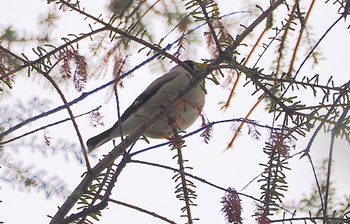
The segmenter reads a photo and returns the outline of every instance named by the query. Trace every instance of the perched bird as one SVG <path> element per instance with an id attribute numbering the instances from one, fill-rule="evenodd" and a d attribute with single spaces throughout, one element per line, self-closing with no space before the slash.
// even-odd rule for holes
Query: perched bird
<path id="1" fill-rule="evenodd" d="M 150 84 L 146 90 L 142 92 L 114 125 L 109 129 L 94 137 L 90 138 L 87 142 L 88 151 L 90 152 L 114 138 L 130 134 L 140 125 L 153 115 L 159 108 L 171 100 L 187 87 L 193 77 L 187 70 L 180 65 L 176 65 L 167 73 Z M 193 124 L 199 116 L 204 106 L 205 100 L 205 90 L 203 85 L 199 84 L 192 88 L 189 92 L 174 103 L 168 111 L 169 114 L 164 114 L 153 123 L 142 135 L 151 138 L 166 138 L 170 139 L 173 135 L 173 127 L 177 127 L 178 131 L 183 131 Z M 206 65 L 188 60 L 183 62 L 192 69 L 197 72 L 206 67 Z M 168 115 L 172 117 L 173 125 L 170 124 Z"/>

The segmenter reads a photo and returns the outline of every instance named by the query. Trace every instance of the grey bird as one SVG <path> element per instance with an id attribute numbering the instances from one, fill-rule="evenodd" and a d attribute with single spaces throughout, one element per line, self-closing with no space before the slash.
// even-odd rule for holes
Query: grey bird
<path id="1" fill-rule="evenodd" d="M 169 72 L 157 79 L 148 86 L 145 91 L 140 94 L 126 111 L 122 115 L 118 121 L 109 129 L 94 137 L 90 138 L 87 142 L 88 151 L 90 152 L 114 138 L 119 137 L 123 134 L 125 136 L 130 134 L 139 126 L 149 118 L 162 106 L 166 104 L 170 101 L 188 86 L 193 76 L 184 68 L 180 65 L 176 65 Z M 205 96 L 204 81 L 192 88 L 189 92 L 174 103 L 169 110 L 173 123 L 171 126 L 169 122 L 169 116 L 166 114 L 157 119 L 142 135 L 151 138 L 165 138 L 170 139 L 173 135 L 173 127 L 177 127 L 178 131 L 184 131 L 196 121 L 200 114 L 205 104 Z M 194 71 L 198 72 L 207 66 L 206 64 L 193 62 L 188 60 L 183 62 Z"/>

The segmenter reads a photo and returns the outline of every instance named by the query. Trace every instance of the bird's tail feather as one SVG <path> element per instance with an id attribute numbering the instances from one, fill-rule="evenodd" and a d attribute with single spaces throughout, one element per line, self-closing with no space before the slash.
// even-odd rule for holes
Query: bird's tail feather
<path id="1" fill-rule="evenodd" d="M 107 142 L 111 140 L 112 138 L 110 137 L 113 130 L 112 128 L 105 131 L 98 135 L 91 138 L 87 141 L 88 152 L 90 152 Z"/>

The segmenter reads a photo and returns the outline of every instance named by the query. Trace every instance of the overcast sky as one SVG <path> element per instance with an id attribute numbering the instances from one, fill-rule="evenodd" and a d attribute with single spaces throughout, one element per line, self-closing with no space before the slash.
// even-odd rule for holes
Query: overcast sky
<path id="1" fill-rule="evenodd" d="M 225 188 L 232 187 L 239 191 L 261 172 L 263 168 L 258 164 L 267 160 L 261 149 L 268 137 L 267 132 L 261 129 L 262 135 L 260 141 L 255 141 L 244 131 L 235 144 L 233 149 L 224 151 L 233 133 L 231 123 L 214 126 L 212 139 L 208 145 L 197 135 L 186 140 L 185 157 L 193 168 L 192 174 Z M 185 223 L 186 219 L 180 217 L 181 213 L 180 208 L 185 205 L 176 199 L 174 192 L 176 184 L 172 179 L 174 173 L 167 170 L 136 164 L 129 164 L 119 178 L 111 197 L 155 212 L 179 223 Z M 7 223 L 49 223 L 48 215 L 53 215 L 62 204 L 65 198 L 53 197 L 47 200 L 43 192 L 20 190 L 15 186 L 5 182 L 0 182 L 0 201 L 0 221 Z M 327 80 L 333 74 L 337 84 L 346 82 L 349 78 L 348 57 L 350 37 L 346 22 L 341 21 L 329 34 L 320 45 L 320 51 L 324 53 L 324 60 L 318 65 L 312 68 L 309 63 L 302 69 L 302 75 L 312 76 L 319 73 L 324 84 Z M 68 162 L 60 152 L 55 156 L 44 156 L 23 146 L 18 152 L 9 152 L 14 161 L 21 160 L 26 166 L 35 165 L 35 170 L 47 170 L 47 177 L 57 176 L 64 180 L 70 190 L 74 189 L 81 179 L 81 175 L 85 172 L 85 166 L 78 164 L 72 157 Z M 229 91 L 209 82 L 207 86 L 208 92 L 206 104 L 204 111 L 210 121 L 244 117 L 257 100 L 258 95 L 251 97 L 252 87 L 238 88 L 230 108 L 225 112 L 221 111 L 218 103 L 226 100 Z M 47 5 L 45 1 L 20 1 L 8 1 L 0 8 L 0 30 L 12 23 L 14 28 L 33 30 L 37 29 L 38 14 L 45 12 Z M 105 126 L 96 128 L 90 127 L 88 117 L 77 119 L 85 140 L 112 126 L 116 120 L 115 100 L 107 100 L 108 90 L 104 90 L 85 100 L 77 106 L 72 106 L 75 114 L 83 113 L 101 105 Z M 200 223 L 226 223 L 221 212 L 221 199 L 225 193 L 195 180 L 198 197 L 195 202 L 199 205 L 193 209 L 194 216 L 201 219 Z M 43 86 L 42 81 L 33 77 L 29 79 L 25 73 L 19 73 L 7 105 L 19 100 L 25 102 L 37 95 L 41 100 L 50 99 L 52 108 L 62 104 L 57 93 L 48 89 L 38 88 Z M 303 193 L 307 193 L 314 182 L 310 166 L 306 158 L 299 161 L 299 157 L 291 159 L 289 165 L 293 170 L 287 173 L 290 192 L 286 192 L 286 200 L 300 199 Z M 120 107 L 123 112 L 137 96 L 155 79 L 162 75 L 162 71 L 154 69 L 156 62 L 149 67 L 144 67 L 124 82 L 125 88 L 119 91 L 121 100 Z M 110 204 L 108 209 L 102 212 L 102 223 L 165 223 L 159 220 L 120 205 Z M 349 144 L 339 140 L 336 145 L 334 172 L 334 180 L 339 188 L 339 195 L 349 194 L 350 181 L 347 173 L 350 169 L 349 156 Z M 336 19 L 335 8 L 328 4 L 333 10 L 324 7 L 323 2 L 318 2 L 310 21 L 313 25 L 314 38 L 318 39 Z M 176 153 L 165 146 L 139 155 L 133 159 L 143 160 L 176 167 L 176 161 L 172 158 Z M 63 140 L 79 144 L 72 126 L 69 122 L 48 130 L 54 144 Z M 88 30 L 87 23 L 74 13 L 62 19 L 56 32 L 71 33 L 80 28 Z M 329 135 L 320 133 L 312 150 L 316 162 L 328 156 Z M 68 117 L 66 110 L 37 122 L 22 132 Z M 250 119 L 260 120 L 260 123 L 269 125 L 271 116 L 264 110 L 265 105 L 261 104 Z M 244 8 L 230 1 L 219 1 L 222 14 L 243 10 L 257 10 Z M 245 223 L 252 223 L 250 215 L 254 213 L 254 201 L 242 197 Z M 86 92 L 112 79 L 110 74 L 100 80 L 92 79 L 86 86 Z M 254 182 L 241 192 L 260 198 L 259 184 Z M 113 143 L 109 143 L 99 149 L 92 160 L 93 164 L 110 150 Z M 89 9 L 94 9 L 95 16 L 100 13 L 106 3 L 98 4 L 94 1 L 86 1 Z M 202 58 L 210 58 L 206 48 L 201 48 L 191 59 L 198 61 Z M 135 66 L 146 59 L 134 53 L 130 62 L 131 66 Z M 303 150 L 310 136 L 305 139 L 298 140 L 296 150 L 291 153 Z M 81 95 L 70 89 L 68 96 L 69 101 Z M 140 140 L 137 144 L 137 150 L 150 146 Z M 200 127 L 201 123 L 199 119 L 188 131 L 192 131 Z M 151 145 L 161 144 L 165 140 L 151 140 Z M 25 52 L 31 55 L 31 48 L 23 46 Z M 262 60 L 260 67 L 267 66 L 269 62 Z M 304 96 L 312 98 L 310 91 L 306 91 Z M 89 58 L 90 62 L 97 63 L 99 59 Z M 200 34 L 207 30 L 203 28 L 196 31 Z M 169 63 L 167 71 L 174 65 Z M 43 133 L 39 133 L 39 143 Z M 228 19 L 235 19 L 234 15 Z"/>

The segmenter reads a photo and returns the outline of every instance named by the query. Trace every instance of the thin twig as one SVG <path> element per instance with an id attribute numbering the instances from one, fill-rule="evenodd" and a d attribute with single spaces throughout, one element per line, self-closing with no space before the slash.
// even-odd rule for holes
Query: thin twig
<path id="1" fill-rule="evenodd" d="M 307 156 L 309 160 L 311 166 L 312 172 L 313 173 L 316 185 L 320 200 L 321 204 L 321 208 L 324 208 L 324 202 L 323 198 L 322 191 L 321 187 L 320 182 L 317 175 L 315 166 L 311 156 L 309 152 L 307 155 Z"/>
<path id="2" fill-rule="evenodd" d="M 183 172 L 184 174 L 185 175 L 198 181 L 208 185 L 224 192 L 226 192 L 228 188 L 225 188 L 215 184 L 205 179 L 189 173 L 187 172 Z M 150 162 L 137 160 L 131 160 L 130 162 L 157 167 L 158 167 L 180 173 L 181 172 L 179 169 L 173 168 L 168 166 Z M 249 198 L 256 202 L 263 203 L 261 200 L 250 195 L 245 194 L 240 192 L 237 193 L 240 195 Z"/>
<path id="3" fill-rule="evenodd" d="M 109 201 L 123 206 L 126 207 L 136 210 L 149 215 L 171 224 L 175 224 L 177 223 L 165 217 L 158 214 L 159 213 L 152 212 L 143 208 L 127 203 L 114 199 L 109 199 Z"/>
<path id="4" fill-rule="evenodd" d="M 59 87 L 55 81 L 49 74 L 48 72 L 44 71 L 39 67 L 34 64 L 30 66 L 33 67 L 36 71 L 44 76 L 51 84 L 55 89 L 59 95 L 64 104 L 65 109 L 66 108 L 72 122 L 73 126 L 75 130 L 81 146 L 85 161 L 88 170 L 92 169 L 91 168 L 84 142 L 79 129 L 73 113 L 64 94 Z M 12 56 L 19 60 L 24 64 L 28 64 L 28 61 L 21 57 L 11 52 Z"/>
<path id="5" fill-rule="evenodd" d="M 306 152 L 300 157 L 302 157 L 308 154 L 315 139 L 318 133 L 324 125 L 328 119 L 328 117 L 332 115 L 335 108 L 337 104 L 341 99 L 343 96 L 349 92 L 350 81 L 344 85 L 342 91 L 340 91 L 339 95 L 333 103 L 333 104 L 329 109 L 328 113 L 324 116 L 323 115 L 323 119 L 311 137 L 310 141 L 309 141 L 307 146 L 304 151 Z"/>
<path id="6" fill-rule="evenodd" d="M 49 124 L 33 130 L 25 133 L 23 134 L 10 139 L 0 142 L 0 145 L 4 145 L 17 140 L 34 133 L 44 129 L 46 129 L 50 127 L 55 126 L 57 125 L 71 120 L 71 118 L 68 118 L 52 123 Z M 100 106 L 88 112 L 86 112 L 76 116 L 74 117 L 76 118 L 89 114 L 94 111 L 98 110 L 102 107 Z"/>
<path id="7" fill-rule="evenodd" d="M 310 51 L 308 54 L 304 59 L 297 70 L 294 76 L 293 75 L 293 79 L 297 79 L 296 78 L 305 64 L 308 59 L 313 53 L 318 46 L 326 36 L 341 19 L 342 19 L 343 15 L 341 15 L 326 31 L 321 37 L 318 41 Z M 282 94 L 281 97 L 282 97 L 286 94 L 288 90 L 291 86 L 291 84 L 289 84 Z"/>
<path id="8" fill-rule="evenodd" d="M 295 44 L 292 57 L 290 61 L 290 64 L 288 69 L 287 76 L 290 77 L 294 69 L 294 63 L 296 60 L 296 55 L 298 51 L 297 51 L 299 48 L 306 25 L 306 24 L 308 20 L 312 10 L 315 2 L 317 1 L 313 0 L 312 1 L 308 9 L 308 11 L 306 14 L 305 19 L 304 19 L 300 29 L 298 38 L 296 44 Z M 296 0 L 297 4 L 299 4 L 298 0 L 297 2 Z M 301 19 L 300 17 L 299 19 Z"/>
<path id="9" fill-rule="evenodd" d="M 212 24 L 212 22 L 210 18 L 206 9 L 205 4 L 203 4 L 202 0 L 197 0 L 197 2 L 199 5 L 205 17 L 206 22 L 209 28 L 211 34 L 213 38 L 216 45 L 217 49 L 220 55 L 222 53 L 221 44 L 220 46 L 220 41 L 219 41 L 215 32 L 215 30 Z"/>
<path id="10" fill-rule="evenodd" d="M 171 141 L 172 147 L 177 150 L 177 164 L 178 162 L 180 172 L 179 173 L 181 181 L 181 192 L 183 193 L 183 197 L 179 198 L 184 199 L 185 203 L 185 208 L 187 219 L 189 224 L 193 224 L 193 220 L 191 210 L 191 205 L 192 205 L 190 197 L 190 191 L 188 188 L 185 172 L 185 167 L 184 165 L 185 161 L 183 156 L 182 151 L 184 145 L 184 141 L 180 135 L 179 135 L 177 127 L 175 118 L 172 116 L 171 111 L 167 111 L 166 115 L 167 115 L 169 124 L 172 128 L 173 134 L 173 138 Z"/>
<path id="11" fill-rule="evenodd" d="M 36 60 L 32 61 L 26 61 L 26 63 L 12 70 L 0 77 L 1 80 L 5 80 L 5 79 L 23 69 L 42 63 L 44 60 L 49 58 L 59 52 L 63 49 L 86 38 L 90 37 L 94 35 L 107 30 L 106 26 L 101 28 L 97 29 L 90 32 L 82 35 L 72 40 L 67 42 L 59 47 L 54 49 Z M 13 53 L 0 45 L 0 50 L 5 52 L 10 55 L 14 56 Z"/>
<path id="12" fill-rule="evenodd" d="M 344 121 L 348 115 L 350 104 L 348 104 L 344 109 L 342 114 L 339 118 L 337 124 L 333 129 L 331 133 L 331 139 L 330 143 L 328 159 L 327 174 L 325 194 L 324 198 L 323 217 L 325 218 L 323 221 L 324 224 L 326 223 L 328 215 L 328 202 L 330 186 L 331 171 L 333 160 L 333 156 L 335 140 L 336 136 L 343 125 Z"/>

